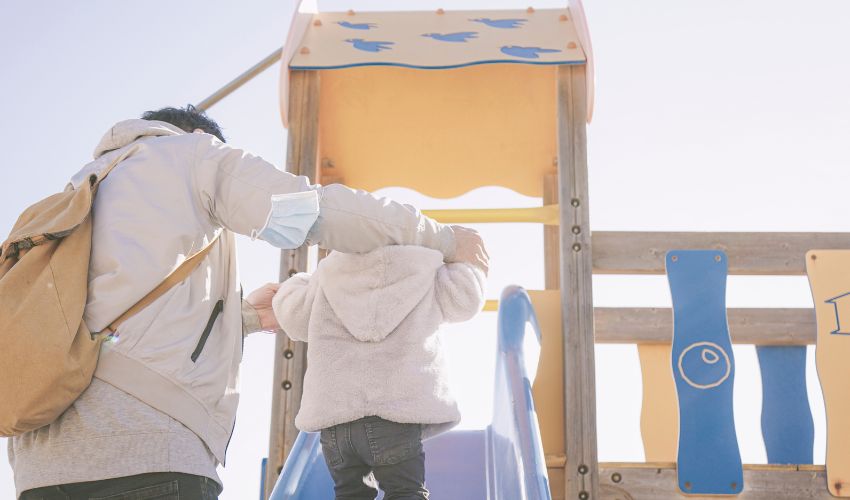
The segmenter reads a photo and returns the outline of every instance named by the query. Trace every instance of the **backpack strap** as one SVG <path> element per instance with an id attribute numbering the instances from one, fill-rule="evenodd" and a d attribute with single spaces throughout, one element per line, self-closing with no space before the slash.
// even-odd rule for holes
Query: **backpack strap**
<path id="1" fill-rule="evenodd" d="M 124 321 L 131 317 L 152 303 L 170 289 L 190 276 L 215 244 L 224 230 L 222 230 L 213 237 L 206 246 L 201 249 L 184 260 L 180 265 L 165 277 L 163 281 L 100 332 L 91 334 L 93 339 L 98 335 L 113 335 Z"/>

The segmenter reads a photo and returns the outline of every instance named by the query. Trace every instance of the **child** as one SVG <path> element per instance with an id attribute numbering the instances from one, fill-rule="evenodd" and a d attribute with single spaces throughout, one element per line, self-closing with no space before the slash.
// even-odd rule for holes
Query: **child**
<path id="1" fill-rule="evenodd" d="M 484 272 L 465 263 L 444 264 L 440 252 L 417 246 L 386 246 L 365 254 L 332 253 L 320 263 L 314 274 L 298 273 L 283 283 L 273 299 L 274 312 L 283 330 L 291 339 L 309 342 L 303 396 L 295 424 L 301 431 L 320 431 L 323 453 L 333 478 L 337 498 L 375 498 L 377 492 L 371 472 L 388 499 L 427 499 L 422 441 L 455 426 L 461 417 L 448 388 L 437 330 L 441 323 L 465 321 L 473 317 L 483 306 Z"/>

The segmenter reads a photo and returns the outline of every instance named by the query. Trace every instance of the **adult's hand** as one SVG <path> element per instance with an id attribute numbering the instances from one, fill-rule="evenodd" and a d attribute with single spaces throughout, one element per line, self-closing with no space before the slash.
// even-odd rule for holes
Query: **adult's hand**
<path id="1" fill-rule="evenodd" d="M 487 275 L 489 271 L 489 256 L 485 248 L 483 240 L 480 235 L 476 230 L 462 226 L 456 225 L 451 226 L 454 233 L 456 246 L 453 262 L 463 262 L 478 267 Z"/>
<path id="2" fill-rule="evenodd" d="M 272 307 L 272 300 L 280 286 L 280 283 L 268 283 L 249 294 L 244 300 L 248 304 L 256 311 L 259 321 L 260 330 L 267 331 L 279 331 L 280 327 L 274 314 Z"/>

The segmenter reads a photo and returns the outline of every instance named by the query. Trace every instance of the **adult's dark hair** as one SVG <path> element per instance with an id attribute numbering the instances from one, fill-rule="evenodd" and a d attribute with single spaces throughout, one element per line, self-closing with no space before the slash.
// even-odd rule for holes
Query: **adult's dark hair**
<path id="1" fill-rule="evenodd" d="M 153 120 L 167 122 L 187 132 L 191 133 L 196 129 L 200 129 L 207 133 L 213 135 L 223 142 L 226 142 L 222 133 L 221 129 L 217 123 L 206 115 L 204 111 L 199 110 L 194 106 L 190 104 L 183 108 L 168 107 L 153 111 L 148 111 L 142 114 L 141 118 L 147 120 Z"/>

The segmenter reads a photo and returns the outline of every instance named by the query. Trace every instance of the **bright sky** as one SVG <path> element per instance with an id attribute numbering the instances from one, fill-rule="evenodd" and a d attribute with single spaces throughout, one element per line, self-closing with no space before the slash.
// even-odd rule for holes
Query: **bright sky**
<path id="1" fill-rule="evenodd" d="M 808 2 L 749 1 L 679 2 L 611 0 L 586 0 L 597 65 L 596 115 L 588 130 L 591 224 L 597 230 L 850 231 L 845 199 L 850 178 L 850 66 L 845 62 L 850 44 L 850 3 L 843 0 Z M 283 43 L 293 4 L 281 1 L 234 2 L 191 0 L 180 2 L 18 2 L 0 1 L 0 105 L 5 119 L 0 124 L 4 180 L 0 185 L 0 230 L 8 231 L 25 206 L 62 188 L 70 175 L 86 163 L 97 140 L 113 123 L 158 107 L 198 102 Z M 247 340 L 242 379 L 243 396 L 227 466 L 221 473 L 226 485 L 222 499 L 257 498 L 261 458 L 266 455 L 271 394 L 273 337 L 256 334 Z M 600 460 L 643 460 L 639 431 L 640 375 L 635 346 L 597 347 L 599 450 Z M 286 134 L 278 118 L 277 66 L 213 108 L 210 114 L 223 125 L 229 141 L 282 166 Z M 484 425 L 489 407 L 495 325 L 491 315 L 446 332 L 466 425 Z M 541 231 L 535 226 L 481 227 L 494 259 L 488 294 L 494 299 L 507 283 L 542 288 Z M 736 347 L 735 411 L 744 462 L 765 461 L 760 435 L 760 382 L 753 347 Z M 728 293 L 729 307 L 808 307 L 811 300 L 805 278 L 730 278 Z M 670 306 L 664 277 L 595 277 L 594 299 L 599 306 Z M 431 200 L 404 190 L 391 190 L 393 195 L 426 208 L 536 205 L 539 201 L 488 187 L 452 201 Z M 277 277 L 277 251 L 261 243 L 240 240 L 241 278 L 248 291 Z M 824 461 L 824 419 L 816 373 L 810 368 L 808 384 L 816 425 L 815 462 Z M 397 1 L 321 2 L 323 10 L 394 9 Z M 453 8 L 526 7 L 518 2 L 470 0 L 452 3 Z M 0 464 L 0 499 L 14 496 L 10 468 Z M 564 6 L 562 1 L 535 2 L 537 8 Z M 405 6 L 435 8 L 436 2 L 416 1 Z"/>

